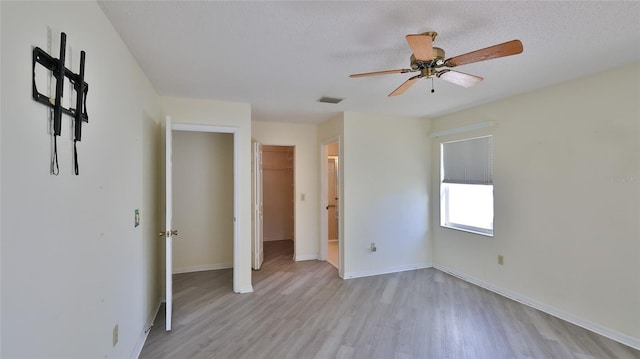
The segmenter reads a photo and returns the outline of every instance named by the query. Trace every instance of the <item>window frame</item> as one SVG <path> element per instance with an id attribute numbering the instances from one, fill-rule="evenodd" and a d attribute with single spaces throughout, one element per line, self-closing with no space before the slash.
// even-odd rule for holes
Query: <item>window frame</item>
<path id="1" fill-rule="evenodd" d="M 468 225 L 461 223 L 451 222 L 449 219 L 449 190 L 450 188 L 448 183 L 440 182 L 441 190 L 441 201 L 440 203 L 441 207 L 440 214 L 441 218 L 440 223 L 441 227 L 477 234 L 485 236 L 492 237 L 494 232 L 493 223 L 491 229 Z M 482 185 L 476 184 L 475 186 L 484 186 L 491 187 L 492 197 L 492 206 L 494 205 L 493 198 L 493 185 Z"/>
<path id="2" fill-rule="evenodd" d="M 451 222 L 449 219 L 450 213 L 450 202 L 449 198 L 450 184 L 457 184 L 453 182 L 445 182 L 445 167 L 444 158 L 445 144 L 455 142 L 474 140 L 486 137 L 490 137 L 490 150 L 488 154 L 489 158 L 491 177 L 493 176 L 493 135 L 486 135 L 482 136 L 470 137 L 440 143 L 440 179 L 439 183 L 440 187 L 440 227 L 447 228 L 480 235 L 490 237 L 494 237 L 494 229 L 495 227 L 493 219 L 491 222 L 491 228 L 478 227 L 462 223 Z M 490 184 L 468 183 L 456 183 L 465 185 L 476 186 L 491 186 L 491 199 L 492 213 L 495 209 L 495 200 L 493 179 Z M 495 219 L 495 212 L 493 216 Z"/>

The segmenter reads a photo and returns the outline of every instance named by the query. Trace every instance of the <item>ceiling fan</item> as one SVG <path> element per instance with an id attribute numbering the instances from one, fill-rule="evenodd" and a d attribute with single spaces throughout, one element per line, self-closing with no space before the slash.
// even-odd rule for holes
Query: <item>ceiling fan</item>
<path id="1" fill-rule="evenodd" d="M 445 50 L 432 46 L 437 36 L 437 32 L 426 32 L 421 34 L 414 34 L 406 35 L 406 39 L 413 53 L 410 58 L 410 69 L 400 69 L 355 74 L 349 75 L 352 78 L 400 73 L 417 72 L 421 73 L 410 78 L 387 96 L 396 96 L 402 94 L 418 80 L 422 78 L 439 78 L 457 85 L 465 87 L 472 87 L 484 79 L 481 77 L 448 69 L 456 66 L 519 54 L 523 52 L 523 46 L 520 40 L 514 40 L 474 51 L 461 55 L 445 59 Z"/>

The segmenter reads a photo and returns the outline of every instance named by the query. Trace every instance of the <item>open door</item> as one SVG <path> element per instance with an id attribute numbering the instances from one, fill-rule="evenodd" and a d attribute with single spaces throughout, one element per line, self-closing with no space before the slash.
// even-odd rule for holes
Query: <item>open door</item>
<path id="1" fill-rule="evenodd" d="M 166 331 L 170 331 L 172 324 L 172 239 L 173 235 L 177 235 L 177 231 L 172 229 L 172 130 L 171 117 L 167 115 L 165 130 L 166 130 L 165 139 L 165 158 L 166 162 L 165 169 L 165 209 L 166 221 L 164 234 L 166 243 L 165 266 L 166 314 Z"/>
<path id="2" fill-rule="evenodd" d="M 321 199 L 322 199 L 321 206 L 320 220 L 321 224 L 320 231 L 320 260 L 325 260 L 338 269 L 338 275 L 343 277 L 344 259 L 343 253 L 344 249 L 343 237 L 344 233 L 341 228 L 342 203 L 340 198 L 341 188 L 341 165 L 339 164 L 340 156 L 340 137 L 336 136 L 325 140 L 321 142 L 320 151 L 321 165 L 320 169 Z"/>
<path id="3" fill-rule="evenodd" d="M 327 158 L 327 204 L 326 208 L 327 212 L 327 261 L 335 267 L 339 269 L 339 253 L 340 249 L 339 236 L 339 167 L 339 159 L 337 155 L 329 155 Z"/>
<path id="4" fill-rule="evenodd" d="M 253 163 L 252 170 L 253 174 L 252 178 L 253 210 L 253 228 L 252 235 L 253 239 L 252 244 L 252 268 L 255 270 L 260 270 L 264 258 L 263 247 L 263 209 L 262 180 L 262 144 L 253 140 Z"/>
<path id="5" fill-rule="evenodd" d="M 339 191 L 338 188 L 339 184 L 338 175 L 338 156 L 328 156 L 328 176 L 327 180 L 328 184 L 327 204 L 326 208 L 328 212 L 328 241 L 339 241 L 339 231 L 338 224 L 339 226 L 338 195 Z"/>

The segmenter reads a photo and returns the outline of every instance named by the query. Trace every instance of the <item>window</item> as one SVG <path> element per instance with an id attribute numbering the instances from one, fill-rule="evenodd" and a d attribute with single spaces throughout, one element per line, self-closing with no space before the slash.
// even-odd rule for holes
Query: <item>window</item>
<path id="1" fill-rule="evenodd" d="M 493 149 L 492 136 L 482 137 L 441 143 L 441 173 L 442 177 L 441 190 L 441 226 L 490 236 L 493 236 Z"/>

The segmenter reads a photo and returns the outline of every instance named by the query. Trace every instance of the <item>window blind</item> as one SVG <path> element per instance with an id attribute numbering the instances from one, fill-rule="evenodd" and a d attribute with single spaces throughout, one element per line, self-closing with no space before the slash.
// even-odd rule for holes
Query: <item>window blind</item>
<path id="1" fill-rule="evenodd" d="M 443 183 L 476 184 L 493 185 L 493 180 L 492 176 L 493 170 L 493 149 L 492 136 L 486 136 L 477 138 L 448 142 L 442 144 L 442 159 Z"/>

